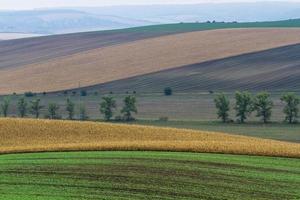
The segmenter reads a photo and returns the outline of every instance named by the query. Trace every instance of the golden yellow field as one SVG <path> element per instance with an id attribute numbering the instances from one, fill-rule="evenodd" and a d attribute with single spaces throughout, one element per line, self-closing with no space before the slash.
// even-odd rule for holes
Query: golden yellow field
<path id="1" fill-rule="evenodd" d="M 13 92 L 22 93 L 28 91 L 38 92 L 64 90 L 78 87 L 79 80 L 82 86 L 88 86 L 126 78 L 149 73 L 202 62 L 252 52 L 293 44 L 300 43 L 300 28 L 278 29 L 270 28 L 268 29 L 230 29 L 205 31 L 186 33 L 142 40 L 88 51 L 69 56 L 61 57 L 43 62 L 25 66 L 8 68 L 0 70 L 0 94 Z"/>
<path id="2" fill-rule="evenodd" d="M 210 132 L 202 132 L 189 130 L 128 125 L 121 125 L 104 123 L 88 122 L 57 121 L 25 119 L 0 119 L 0 154 L 10 153 L 33 152 L 62 151 L 101 150 L 142 150 L 165 151 L 177 151 L 200 152 L 251 155 L 258 155 L 300 158 L 300 144 L 261 139 L 241 136 L 235 136 L 226 134 Z"/>

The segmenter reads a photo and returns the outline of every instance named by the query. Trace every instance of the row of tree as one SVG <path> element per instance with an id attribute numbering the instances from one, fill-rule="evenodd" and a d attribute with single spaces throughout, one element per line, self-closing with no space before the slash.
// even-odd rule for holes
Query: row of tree
<path id="1" fill-rule="evenodd" d="M 249 117 L 252 112 L 256 112 L 256 116 L 261 118 L 264 123 L 268 123 L 271 117 L 274 104 L 269 93 L 265 92 L 261 92 L 254 96 L 248 92 L 236 92 L 235 97 L 235 104 L 234 109 L 236 113 L 236 117 L 237 117 L 240 123 L 244 123 L 247 118 Z M 290 123 L 294 123 L 297 122 L 298 115 L 299 111 L 300 98 L 294 93 L 287 93 L 282 95 L 280 99 L 285 105 L 283 111 L 286 117 L 285 120 Z M 217 111 L 218 116 L 224 123 L 230 121 L 229 117 L 230 107 L 230 100 L 225 94 L 221 93 L 222 94 L 218 94 L 214 100 L 216 108 L 217 108 L 218 112 Z"/>
<path id="2" fill-rule="evenodd" d="M 45 108 L 41 103 L 41 99 L 36 99 L 29 102 L 26 101 L 25 98 L 20 98 L 17 103 L 16 107 L 18 112 L 18 116 L 22 118 L 26 117 L 29 114 L 33 115 L 36 118 L 40 118 L 41 110 Z M 133 113 L 137 113 L 136 100 L 135 96 L 126 96 L 123 101 L 124 105 L 121 111 L 122 116 L 115 117 L 118 120 L 123 120 L 127 121 L 134 120 Z M 117 105 L 116 100 L 112 97 L 103 97 L 100 106 L 100 111 L 103 115 L 105 120 L 110 121 L 113 117 L 115 109 L 116 111 Z M 58 114 L 60 107 L 57 103 L 49 103 L 47 109 L 47 113 L 44 118 L 53 119 L 59 119 L 62 117 Z M 72 100 L 68 98 L 66 101 L 65 111 L 67 112 L 68 118 L 69 120 L 73 120 L 75 117 L 76 104 Z M 6 117 L 8 116 L 10 104 L 10 99 L 6 97 L 0 105 L 0 110 L 3 116 Z M 79 104 L 79 120 L 87 120 L 88 118 L 84 104 Z"/>

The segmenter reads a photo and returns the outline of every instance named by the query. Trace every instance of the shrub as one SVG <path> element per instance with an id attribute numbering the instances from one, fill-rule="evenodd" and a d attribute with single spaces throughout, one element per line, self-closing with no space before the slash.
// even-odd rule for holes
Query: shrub
<path id="1" fill-rule="evenodd" d="M 7 117 L 8 113 L 8 111 L 10 103 L 10 99 L 8 98 L 4 98 L 3 102 L 0 106 L 1 110 L 1 114 L 2 113 L 4 117 Z"/>
<path id="2" fill-rule="evenodd" d="M 125 97 L 124 101 L 124 105 L 122 110 L 121 111 L 122 115 L 123 114 L 125 122 L 126 121 L 130 121 L 134 120 L 134 116 L 133 118 L 132 113 L 137 113 L 136 100 L 137 99 L 133 96 L 128 96 L 126 97 Z"/>
<path id="3" fill-rule="evenodd" d="M 252 104 L 253 103 L 251 94 L 248 92 L 236 92 L 235 96 L 236 102 L 235 108 L 236 112 L 236 116 L 240 118 L 239 119 L 240 123 L 244 123 L 244 122 L 251 113 L 253 109 Z"/>
<path id="4" fill-rule="evenodd" d="M 27 112 L 27 103 L 25 99 L 24 98 L 20 98 L 22 99 L 19 99 L 17 109 L 18 107 L 19 116 L 22 118 L 26 116 Z"/>
<path id="5" fill-rule="evenodd" d="M 58 119 L 60 118 L 58 114 L 57 113 L 58 109 L 59 111 L 59 107 L 58 105 L 54 103 L 50 103 L 48 106 L 48 118 L 51 119 Z"/>
<path id="6" fill-rule="evenodd" d="M 40 99 L 36 99 L 36 100 L 30 102 L 30 110 L 31 114 L 35 115 L 36 118 L 39 118 L 40 112 L 40 110 L 44 107 L 40 105 Z"/>
<path id="7" fill-rule="evenodd" d="M 100 112 L 103 114 L 106 121 L 110 121 L 113 116 L 113 111 L 116 107 L 116 102 L 113 97 L 104 97 L 103 96 L 102 101 L 100 104 Z"/>
<path id="8" fill-rule="evenodd" d="M 81 104 L 79 108 L 79 119 L 82 121 L 84 121 L 88 119 L 87 113 L 86 112 L 86 108 L 84 104 Z"/>
<path id="9" fill-rule="evenodd" d="M 223 94 L 219 94 L 219 96 L 218 94 L 214 100 L 215 104 L 215 105 L 218 111 L 217 112 L 218 118 L 221 118 L 223 122 L 224 123 L 228 121 L 230 106 L 230 102 L 228 98 Z"/>
<path id="10" fill-rule="evenodd" d="M 169 120 L 169 118 L 165 116 L 161 116 L 163 117 L 159 117 L 159 121 L 164 122 L 170 121 Z"/>
<path id="11" fill-rule="evenodd" d="M 171 96 L 173 93 L 172 89 L 169 87 L 168 87 L 164 89 L 164 94 L 167 96 Z"/>
<path id="12" fill-rule="evenodd" d="M 298 105 L 299 107 L 300 102 L 300 98 L 294 93 L 286 93 L 281 97 L 281 101 L 286 103 L 284 104 L 286 104 L 283 111 L 284 112 L 286 116 L 285 120 L 289 122 L 291 124 L 297 122 L 297 121 L 299 110 Z"/>
<path id="13" fill-rule="evenodd" d="M 25 92 L 24 95 L 26 97 L 32 97 L 36 96 L 36 94 L 32 92 Z"/>
<path id="14" fill-rule="evenodd" d="M 85 90 L 81 90 L 80 93 L 81 96 L 87 96 L 87 91 Z"/>
<path id="15" fill-rule="evenodd" d="M 270 120 L 272 112 L 273 105 L 274 105 L 272 100 L 270 98 L 270 94 L 265 92 L 263 92 L 256 95 L 253 103 L 254 109 L 257 113 L 256 117 L 261 117 L 264 123 L 266 123 Z"/>
<path id="16" fill-rule="evenodd" d="M 75 112 L 75 105 L 68 97 L 66 104 L 66 110 L 68 114 L 68 118 L 69 120 L 73 120 Z"/>

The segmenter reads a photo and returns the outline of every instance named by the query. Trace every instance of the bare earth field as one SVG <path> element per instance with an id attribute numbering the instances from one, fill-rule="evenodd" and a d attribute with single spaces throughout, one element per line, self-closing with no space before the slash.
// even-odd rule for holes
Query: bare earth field
<path id="1" fill-rule="evenodd" d="M 186 65 L 198 63 L 263 50 L 298 43 L 300 42 L 300 29 L 274 29 L 232 29 L 194 32 L 167 36 L 137 41 L 120 45 L 110 46 L 83 52 L 69 56 L 62 57 L 37 64 L 28 65 L 16 68 L 6 67 L 0 70 L 0 93 L 6 93 L 31 91 L 38 92 L 63 90 L 78 87 L 79 81 L 82 86 L 89 86 L 130 77 L 174 68 Z M 40 48 L 43 46 L 35 45 Z M 26 51 L 25 47 L 22 51 Z"/>
<path id="2" fill-rule="evenodd" d="M 165 87 L 171 87 L 175 93 L 195 93 L 212 91 L 217 92 L 243 90 L 260 91 L 265 90 L 275 92 L 300 91 L 300 44 L 295 45 L 291 45 L 253 53 L 245 54 L 217 60 L 199 63 L 148 74 L 110 82 L 85 88 L 90 91 L 100 91 L 106 93 L 112 92 L 117 93 L 124 93 L 128 91 L 136 91 L 139 93 L 161 93 Z"/>
<path id="3" fill-rule="evenodd" d="M 176 151 L 195 152 L 256 155 L 300 158 L 300 144 L 263 139 L 212 132 L 198 131 L 168 128 L 160 128 L 148 126 L 122 125 L 102 123 L 86 122 L 58 121 L 21 119 L 0 119 L 0 154 L 10 153 L 33 152 L 64 151 L 103 150 L 141 150 L 164 151 Z"/>

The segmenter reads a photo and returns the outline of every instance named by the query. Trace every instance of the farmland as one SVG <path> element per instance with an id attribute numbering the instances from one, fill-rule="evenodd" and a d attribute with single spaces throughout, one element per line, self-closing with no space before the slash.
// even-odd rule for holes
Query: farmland
<path id="1" fill-rule="evenodd" d="M 0 199 L 110 199 L 217 199 L 300 199 L 300 194 L 298 188 L 300 181 L 300 163 L 298 159 L 263 157 L 256 157 L 210 154 L 158 152 L 74 152 L 72 153 L 53 153 L 6 155 L 0 157 Z"/>
<path id="2" fill-rule="evenodd" d="M 12 45 L 0 43 L 2 47 L 3 65 L 0 76 L 0 93 L 5 94 L 14 92 L 21 93 L 30 90 L 36 92 L 64 90 L 79 87 L 79 81 L 81 87 L 89 86 L 98 84 L 145 74 L 212 60 L 279 47 L 288 45 L 292 45 L 300 42 L 299 29 L 295 28 L 291 29 L 228 29 L 194 32 L 171 35 L 135 41 L 123 44 L 102 47 L 66 56 L 57 56 L 50 60 L 38 61 L 32 64 L 20 63 L 6 63 L 6 61 L 11 62 L 23 62 L 29 57 L 31 61 L 35 60 L 23 52 L 33 53 L 25 48 L 18 49 L 16 54 L 20 53 L 25 59 L 18 59 L 14 52 L 14 48 L 10 50 Z M 42 59 L 44 54 L 49 55 L 42 50 L 38 52 L 38 58 Z M 119 42 L 112 37 L 112 43 Z M 41 47 L 41 45 L 36 44 L 35 47 Z M 59 53 L 60 49 L 53 52 Z M 92 44 L 101 44 L 96 42 L 95 42 Z M 14 55 L 14 59 L 9 58 Z M 42 49 L 48 49 L 46 46 Z"/>
<path id="3" fill-rule="evenodd" d="M 196 152 L 219 153 L 253 155 L 258 155 L 300 158 L 300 145 L 296 143 L 292 143 L 260 139 L 251 137 L 237 136 L 219 133 L 178 129 L 128 125 L 122 125 L 102 123 L 62 121 L 19 119 L 0 119 L 0 135 L 1 139 L 0 144 L 0 153 L 40 152 L 55 151 L 101 150 L 141 150 L 164 151 L 177 151 Z"/>
<path id="4" fill-rule="evenodd" d="M 280 99 L 283 93 L 290 91 L 300 94 L 300 19 L 275 22 L 247 23 L 202 23 L 162 25 L 118 30 L 60 35 L 5 41 L 0 41 L 0 99 L 2 111 L 4 102 L 8 103 L 8 117 L 0 119 L 0 199 L 150 199 L 300 199 L 300 124 L 285 124 L 284 104 Z M 270 122 L 265 124 L 253 112 L 246 120 L 246 124 L 239 124 L 234 110 L 236 90 L 249 91 L 253 94 L 265 90 L 271 93 L 270 99 L 274 102 Z M 214 100 L 218 92 L 223 92 L 231 102 L 228 123 L 218 122 Z M 115 98 L 117 107 L 113 112 L 112 121 L 104 122 L 98 106 L 105 95 Z M 132 115 L 137 120 L 127 121 L 123 116 L 124 97 L 136 97 L 138 113 Z M 39 119 L 29 119 L 35 117 L 31 101 L 38 99 Z M 50 117 L 49 105 L 55 105 L 58 116 Z M 80 105 L 85 105 L 87 118 L 80 118 Z M 169 96 L 164 92 L 167 86 L 173 91 Z M 75 109 L 72 117 L 68 116 L 73 105 Z M 66 118 L 83 120 L 53 120 Z M 22 106 L 19 100 L 24 97 Z M 24 116 L 20 115 L 23 108 Z M 66 104 L 68 98 L 68 110 Z"/>
<path id="5" fill-rule="evenodd" d="M 195 93 L 212 91 L 217 92 L 230 92 L 238 90 L 260 91 L 265 90 L 274 92 L 295 91 L 299 91 L 300 85 L 300 56 L 298 52 L 300 51 L 300 45 L 298 44 L 252 53 L 246 54 L 205 62 L 194 64 L 157 72 L 105 83 L 86 88 L 87 90 L 96 91 L 120 93 L 124 93 L 127 91 L 136 91 L 140 93 L 161 93 L 165 87 L 171 87 L 175 93 Z"/>
<path id="6" fill-rule="evenodd" d="M 148 125 L 162 127 L 169 127 L 189 129 L 205 131 L 221 132 L 240 135 L 270 139 L 285 141 L 300 143 L 300 125 L 298 124 L 293 125 L 281 123 L 275 123 L 263 124 L 259 122 L 250 122 L 245 124 L 223 123 L 215 121 L 181 121 L 175 120 L 166 122 L 157 120 L 138 120 L 131 123 L 133 124 Z"/>

